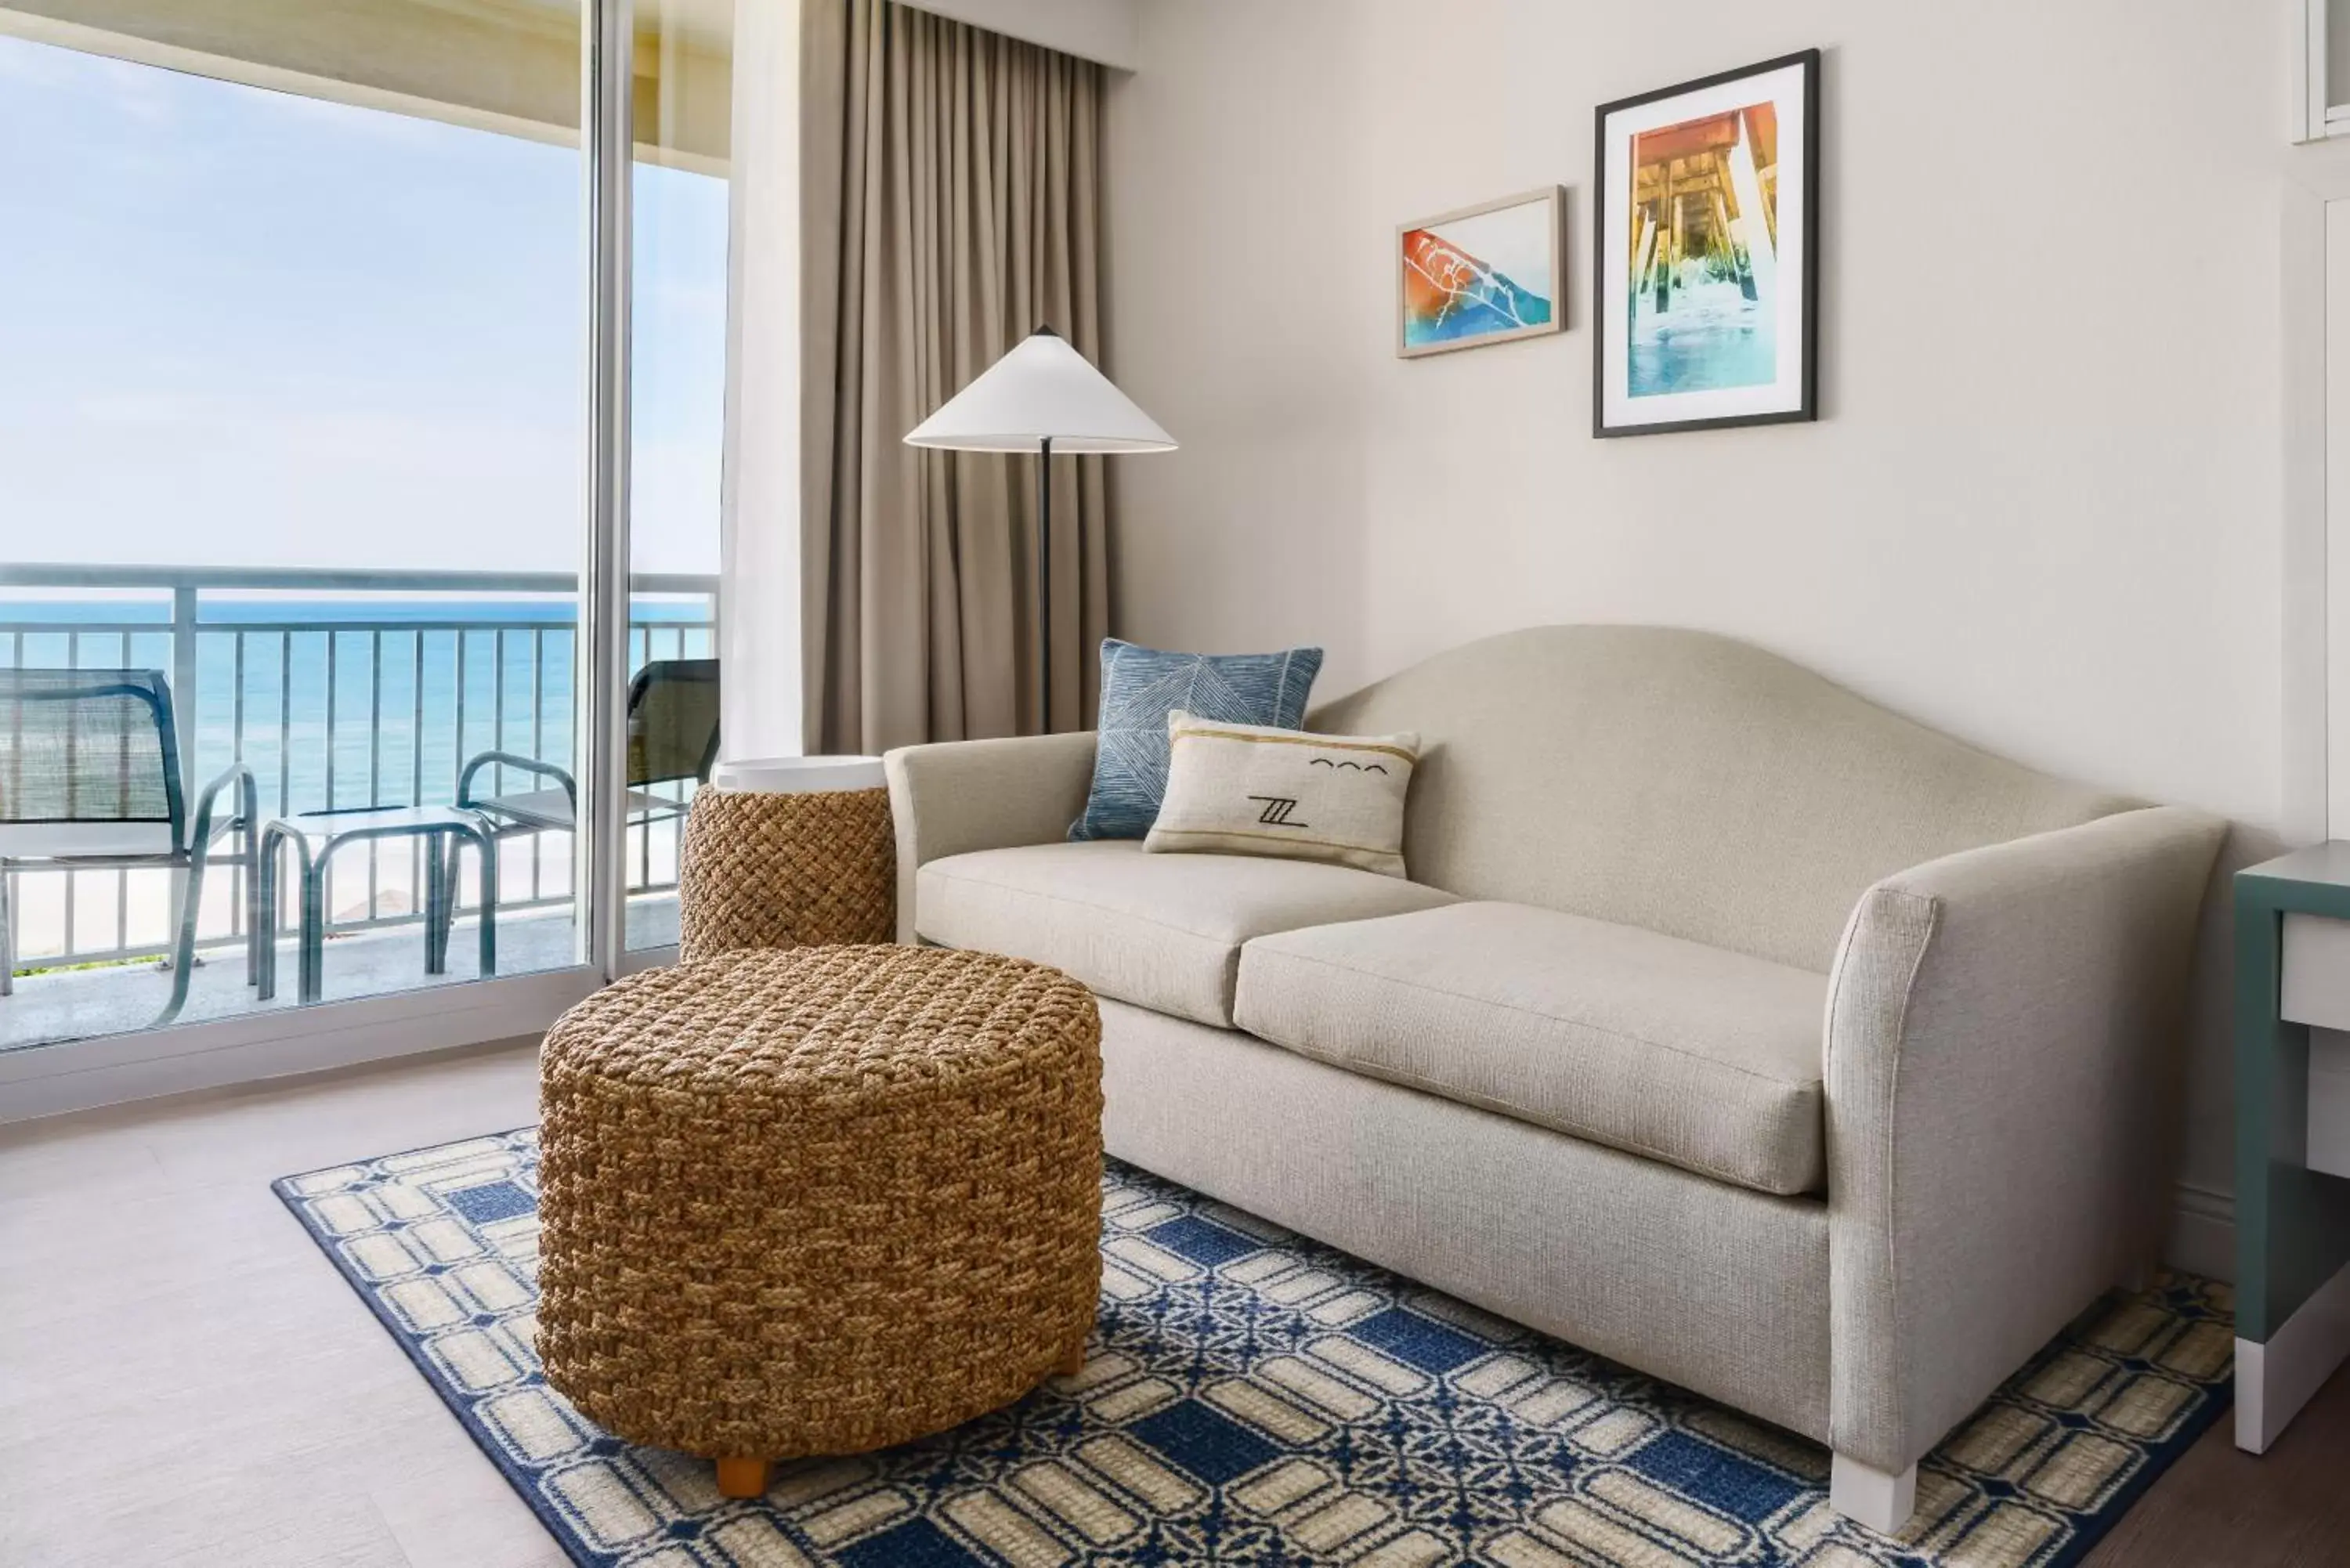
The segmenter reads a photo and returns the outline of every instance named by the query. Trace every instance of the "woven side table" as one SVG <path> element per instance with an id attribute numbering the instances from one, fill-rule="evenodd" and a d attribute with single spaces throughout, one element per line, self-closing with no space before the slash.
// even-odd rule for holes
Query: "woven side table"
<path id="1" fill-rule="evenodd" d="M 590 1419 L 626 1440 L 712 1457 L 727 1496 L 760 1495 L 772 1459 L 883 1448 L 946 1428 L 1012 1401 L 1053 1372 L 1080 1367 L 1099 1289 L 1100 1023 L 1091 993 L 1056 971 L 992 954 L 884 945 L 736 952 L 634 975 L 597 993 L 558 1020 L 543 1048 L 539 1348 L 546 1379 Z"/>
<path id="2" fill-rule="evenodd" d="M 696 793 L 685 827 L 681 865 L 681 958 L 688 961 L 737 949 L 889 942 L 895 936 L 895 851 L 888 794 L 876 757 L 811 757 L 719 764 L 711 786 Z"/>

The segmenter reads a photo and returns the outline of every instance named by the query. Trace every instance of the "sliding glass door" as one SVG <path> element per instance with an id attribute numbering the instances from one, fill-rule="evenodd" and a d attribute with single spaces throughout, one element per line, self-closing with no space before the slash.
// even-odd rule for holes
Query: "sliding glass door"
<path id="1" fill-rule="evenodd" d="M 715 750 L 715 588 L 725 294 L 727 5 L 626 6 L 472 0 L 314 0 L 301 13 L 253 0 L 0 0 L 0 1050 L 571 969 L 612 973 L 627 950 L 674 943 L 677 817 Z"/>
<path id="2" fill-rule="evenodd" d="M 625 655 L 629 740 L 625 753 L 628 815 L 620 848 L 628 897 L 626 946 L 638 955 L 675 947 L 678 930 L 676 889 L 684 809 L 718 753 L 719 683 L 715 584 L 720 556 L 720 475 L 726 350 L 732 8 L 724 0 L 640 0 L 635 14 L 638 91 L 630 192 L 631 312 L 629 574 L 632 611 Z"/>

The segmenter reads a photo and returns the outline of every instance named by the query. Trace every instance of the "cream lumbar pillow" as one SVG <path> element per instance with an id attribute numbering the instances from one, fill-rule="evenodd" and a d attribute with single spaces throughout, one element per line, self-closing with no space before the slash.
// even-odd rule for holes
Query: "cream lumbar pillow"
<path id="1" fill-rule="evenodd" d="M 1402 832 L 1407 790 L 1418 756 L 1418 735 L 1345 736 L 1204 720 L 1178 709 L 1169 714 L 1170 763 L 1163 800 L 1143 845 L 1147 851 L 1232 853 L 1317 860 L 1403 877 Z"/>

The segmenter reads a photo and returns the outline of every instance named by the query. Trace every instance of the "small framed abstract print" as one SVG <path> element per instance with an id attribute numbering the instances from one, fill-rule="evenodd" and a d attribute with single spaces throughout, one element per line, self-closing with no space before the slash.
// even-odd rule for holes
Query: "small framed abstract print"
<path id="1" fill-rule="evenodd" d="M 1615 436 L 1816 419 L 1819 214 L 1817 197 L 1820 51 L 1814 49 L 1599 107 L 1596 128 L 1593 419 L 1596 436 Z"/>
<path id="2" fill-rule="evenodd" d="M 1560 331 L 1565 325 L 1563 206 L 1559 187 L 1550 186 L 1398 227 L 1397 355 L 1410 358 Z"/>

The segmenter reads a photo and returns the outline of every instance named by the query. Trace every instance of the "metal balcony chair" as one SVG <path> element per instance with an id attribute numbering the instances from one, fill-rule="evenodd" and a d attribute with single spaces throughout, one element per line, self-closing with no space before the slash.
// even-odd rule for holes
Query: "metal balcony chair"
<path id="1" fill-rule="evenodd" d="M 687 803 L 646 793 L 644 786 L 685 780 L 706 781 L 716 754 L 719 739 L 719 660 L 679 659 L 647 662 L 632 680 L 628 696 L 627 821 L 636 826 L 685 815 Z M 577 786 L 571 773 L 556 764 L 504 751 L 488 751 L 472 757 L 461 772 L 456 804 L 488 819 L 497 838 L 551 831 L 571 832 L 577 826 Z M 502 783 L 504 769 L 552 781 L 548 788 L 479 795 L 475 788 L 479 774 L 492 767 L 494 784 Z"/>
<path id="2" fill-rule="evenodd" d="M 198 797 L 192 827 L 187 820 L 172 695 L 165 674 L 154 670 L 33 670 L 0 669 L 0 995 L 13 991 L 16 943 L 9 900 L 13 875 L 20 869 L 164 868 L 185 873 L 172 953 L 172 991 L 152 1026 L 170 1023 L 186 1003 L 205 872 L 215 841 L 241 830 L 244 835 L 248 984 L 257 977 L 264 933 L 251 916 L 258 884 L 256 785 L 249 768 L 234 763 L 208 784 Z M 219 797 L 234 785 L 234 814 L 219 816 Z"/>

